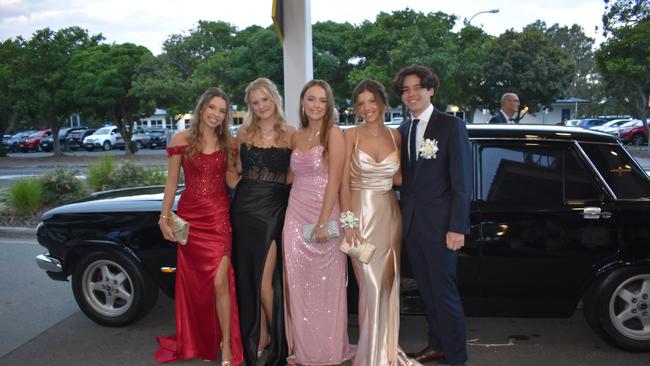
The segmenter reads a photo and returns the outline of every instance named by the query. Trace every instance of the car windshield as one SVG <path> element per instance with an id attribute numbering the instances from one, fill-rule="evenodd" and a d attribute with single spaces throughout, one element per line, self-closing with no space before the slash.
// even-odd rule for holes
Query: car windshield
<path id="1" fill-rule="evenodd" d="M 590 143 L 580 143 L 580 145 L 590 158 L 596 168 L 618 199 L 631 199 L 650 198 L 650 179 L 647 174 L 636 165 L 626 151 L 619 145 L 613 145 Z"/>
<path id="2" fill-rule="evenodd" d="M 32 133 L 32 134 L 28 136 L 30 137 L 38 137 L 42 135 L 44 133 L 40 131 L 38 132 Z"/>
<path id="3" fill-rule="evenodd" d="M 109 134 L 112 128 L 110 127 L 105 127 L 97 130 L 94 134 L 95 135 L 105 135 Z"/>
<path id="4" fill-rule="evenodd" d="M 641 121 L 639 120 L 632 120 L 634 121 L 630 121 L 620 126 L 620 127 L 625 128 L 640 126 L 641 125 Z"/>
<path id="5" fill-rule="evenodd" d="M 154 130 L 149 132 L 151 133 L 149 134 L 158 135 L 162 135 L 166 132 L 158 130 Z"/>

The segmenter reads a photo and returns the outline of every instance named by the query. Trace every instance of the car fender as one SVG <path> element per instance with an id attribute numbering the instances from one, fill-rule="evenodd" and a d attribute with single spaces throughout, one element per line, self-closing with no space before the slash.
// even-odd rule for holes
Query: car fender
<path id="1" fill-rule="evenodd" d="M 627 260 L 621 257 L 617 257 L 610 261 L 595 266 L 591 276 L 585 282 L 583 286 L 582 293 L 583 296 L 587 294 L 592 288 L 594 288 L 610 274 L 617 270 L 625 268 L 645 268 L 650 269 L 650 259 L 634 260 Z"/>
<path id="2" fill-rule="evenodd" d="M 141 260 L 133 250 L 118 242 L 103 240 L 85 240 L 71 242 L 66 246 L 69 248 L 64 255 L 63 269 L 66 274 L 66 277 L 71 275 L 80 259 L 87 254 L 91 252 L 97 252 L 102 250 L 111 251 L 119 251 L 133 259 L 137 263 L 139 264 L 142 270 L 150 276 L 152 275 L 146 269 Z"/>

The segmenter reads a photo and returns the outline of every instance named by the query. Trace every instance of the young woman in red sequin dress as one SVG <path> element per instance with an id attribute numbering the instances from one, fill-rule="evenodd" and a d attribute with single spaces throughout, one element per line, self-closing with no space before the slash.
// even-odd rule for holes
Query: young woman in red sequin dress
<path id="1" fill-rule="evenodd" d="M 190 128 L 175 135 L 168 150 L 168 173 L 159 225 L 163 235 L 168 241 L 176 241 L 169 220 L 178 184 L 181 166 L 185 177 L 185 188 L 178 203 L 177 214 L 191 224 L 187 245 L 178 246 L 175 299 L 176 334 L 168 337 L 156 337 L 160 346 L 155 353 L 155 361 L 163 363 L 200 357 L 206 360 L 215 360 L 221 350 L 221 365 L 240 365 L 243 360 L 234 277 L 230 259 L 232 246 L 231 228 L 229 220 L 229 200 L 226 190 L 226 180 L 230 185 L 236 183 L 237 175 L 230 152 L 232 143 L 228 125 L 231 117 L 229 100 L 226 94 L 218 88 L 209 88 L 200 97 L 194 110 Z"/>

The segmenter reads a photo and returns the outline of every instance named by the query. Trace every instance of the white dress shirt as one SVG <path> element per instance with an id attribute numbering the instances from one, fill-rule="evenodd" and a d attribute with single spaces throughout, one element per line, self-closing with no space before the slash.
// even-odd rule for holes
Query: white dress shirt
<path id="1" fill-rule="evenodd" d="M 419 116 L 411 115 L 411 120 L 418 119 L 420 120 L 416 128 L 416 148 L 420 146 L 424 139 L 424 135 L 431 116 L 434 110 L 434 107 L 431 103 Z M 412 126 L 412 121 L 409 126 L 409 130 L 408 141 L 410 141 L 410 137 Z M 411 157 L 410 144 L 411 143 L 407 143 L 409 157 Z M 419 153 L 416 157 L 416 161 L 419 157 Z"/>

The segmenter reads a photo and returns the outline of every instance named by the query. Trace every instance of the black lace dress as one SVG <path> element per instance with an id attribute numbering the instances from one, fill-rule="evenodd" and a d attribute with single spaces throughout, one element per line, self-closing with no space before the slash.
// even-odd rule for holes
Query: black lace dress
<path id="1" fill-rule="evenodd" d="M 240 144 L 240 157 L 242 168 L 242 178 L 237 186 L 231 210 L 231 219 L 233 231 L 233 261 L 240 316 L 240 327 L 246 365 L 255 365 L 257 360 L 257 349 L 260 336 L 260 289 L 265 261 L 272 242 L 276 242 L 276 264 L 273 277 L 273 285 L 274 289 L 272 323 L 269 330 L 271 338 L 266 365 L 273 366 L 285 364 L 288 353 L 285 334 L 283 306 L 282 251 L 281 243 L 283 226 L 290 188 L 286 183 L 291 153 L 291 149 L 274 147 L 264 148 Z"/>

